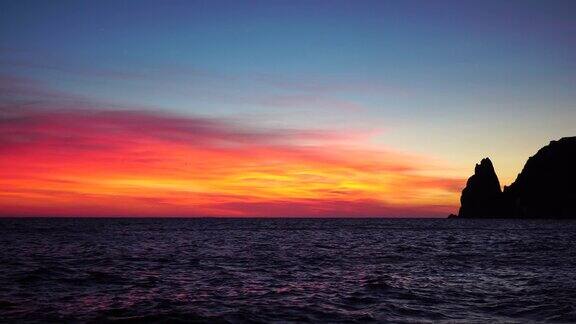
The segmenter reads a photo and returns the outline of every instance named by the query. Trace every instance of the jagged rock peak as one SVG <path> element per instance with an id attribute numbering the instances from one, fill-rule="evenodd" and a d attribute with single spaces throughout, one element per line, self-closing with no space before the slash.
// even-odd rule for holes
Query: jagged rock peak
<path id="1" fill-rule="evenodd" d="M 493 165 L 492 161 L 487 157 L 481 160 L 479 164 L 476 164 L 475 169 L 475 174 L 469 180 L 474 176 L 475 182 L 479 185 L 483 185 L 487 191 L 497 192 L 501 192 L 500 184 Z"/>
<path id="2" fill-rule="evenodd" d="M 498 217 L 501 209 L 502 192 L 498 178 L 495 172 L 493 164 L 489 158 L 484 158 L 475 167 L 475 173 L 468 180 L 466 186 L 462 192 L 461 201 L 461 207 L 458 216 L 467 218 L 490 217 Z"/>
<path id="3" fill-rule="evenodd" d="M 481 162 L 476 164 L 476 169 L 480 167 L 491 168 L 493 169 L 493 165 L 491 159 L 487 157 L 485 158 L 484 158 L 480 161 Z"/>

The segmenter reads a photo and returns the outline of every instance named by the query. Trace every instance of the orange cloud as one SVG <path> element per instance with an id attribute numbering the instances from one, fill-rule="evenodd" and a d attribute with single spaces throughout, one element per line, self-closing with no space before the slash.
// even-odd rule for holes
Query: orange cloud
<path id="1" fill-rule="evenodd" d="M 295 216 L 341 217 L 346 216 L 427 216 L 444 215 L 455 208 L 461 179 L 440 178 L 422 175 L 433 167 L 427 159 L 393 151 L 378 151 L 366 148 L 360 143 L 351 144 L 358 136 L 315 130 L 262 130 L 228 121 L 205 118 L 172 116 L 140 111 L 21 109 L 2 107 L 0 111 L 0 213 L 4 215 L 27 216 L 39 215 L 136 216 Z"/>

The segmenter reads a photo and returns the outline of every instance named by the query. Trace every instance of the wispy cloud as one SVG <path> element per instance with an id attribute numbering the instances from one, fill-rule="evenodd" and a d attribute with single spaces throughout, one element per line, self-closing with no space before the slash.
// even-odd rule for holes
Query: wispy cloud
<path id="1" fill-rule="evenodd" d="M 416 216 L 445 214 L 455 203 L 456 193 L 462 181 L 458 179 L 423 176 L 421 172 L 438 167 L 427 158 L 391 150 L 376 150 L 364 144 L 368 133 L 350 130 L 263 128 L 245 121 L 197 116 L 186 116 L 139 110 L 112 110 L 94 103 L 81 109 L 55 108 L 55 103 L 25 107 L 14 106 L 9 101 L 0 103 L 0 213 L 20 215 L 68 215 L 81 212 L 94 215 L 280 216 Z M 25 96 L 45 95 L 41 85 L 21 80 L 5 79 L 4 86 Z"/>
<path id="2" fill-rule="evenodd" d="M 273 215 L 342 215 L 345 210 L 351 215 L 380 216 L 405 214 L 409 211 L 418 210 L 430 214 L 438 213 L 437 203 L 449 205 L 461 181 L 457 179 L 428 178 L 416 174 L 427 167 L 423 159 L 416 163 L 410 157 L 393 151 L 377 152 L 340 146 L 319 132 L 301 132 L 286 130 L 267 130 L 247 129 L 233 123 L 208 119 L 169 117 L 144 112 L 72 111 L 29 111 L 0 120 L 0 162 L 2 189 L 0 193 L 0 209 L 7 213 L 25 212 L 17 205 L 36 206 L 48 214 L 54 209 L 89 204 L 105 205 L 110 202 L 110 209 L 102 205 L 100 213 L 119 213 L 112 207 L 124 199 L 125 204 L 135 206 L 135 210 L 125 210 L 122 214 L 144 212 L 150 204 L 157 214 L 264 215 L 264 210 Z M 42 211 L 30 207 L 36 214 Z"/>
<path id="3" fill-rule="evenodd" d="M 140 66 L 137 71 L 126 66 L 120 69 L 107 67 L 80 66 L 44 57 L 13 58 L 8 54 L 0 58 L 0 66 L 36 71 L 57 73 L 67 77 L 72 77 L 88 83 L 107 81 L 114 83 L 121 83 L 129 88 L 139 89 L 146 93 L 154 93 L 160 96 L 172 95 L 181 96 L 192 96 L 206 100 L 228 104 L 238 103 L 281 110 L 292 109 L 297 111 L 308 110 L 335 110 L 351 112 L 365 111 L 368 107 L 355 99 L 342 99 L 343 94 L 359 97 L 368 96 L 405 96 L 407 91 L 398 86 L 374 80 L 337 76 L 326 76 L 310 75 L 288 76 L 278 74 L 246 73 L 226 73 L 180 64 L 152 65 Z M 256 93 L 253 89 L 259 89 Z"/>
<path id="4" fill-rule="evenodd" d="M 261 82 L 268 84 L 283 90 L 292 91 L 299 93 L 305 93 L 324 94 L 322 95 L 347 93 L 358 94 L 381 94 L 406 95 L 409 93 L 406 89 L 395 84 L 391 83 L 386 84 L 381 81 L 348 76 L 326 76 L 312 75 L 286 76 L 270 74 L 259 74 L 254 77 Z"/>

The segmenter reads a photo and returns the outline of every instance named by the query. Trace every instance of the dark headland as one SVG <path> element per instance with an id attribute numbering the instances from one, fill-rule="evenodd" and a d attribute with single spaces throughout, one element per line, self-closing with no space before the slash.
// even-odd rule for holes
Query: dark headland
<path id="1" fill-rule="evenodd" d="M 533 156 L 529 158 L 521 172 L 510 186 L 506 186 L 501 190 L 499 181 L 491 161 L 487 158 L 476 164 L 474 174 L 468 180 L 466 185 L 461 194 L 461 205 L 458 215 L 450 215 L 450 218 L 520 218 L 576 219 L 576 137 L 567 137 L 554 141 L 542 148 Z"/>

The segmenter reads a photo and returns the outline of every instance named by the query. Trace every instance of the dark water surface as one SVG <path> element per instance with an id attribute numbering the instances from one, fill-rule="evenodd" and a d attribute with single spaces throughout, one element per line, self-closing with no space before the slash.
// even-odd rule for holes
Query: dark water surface
<path id="1" fill-rule="evenodd" d="M 0 322 L 99 322 L 116 321 L 139 322 L 340 322 L 344 321 L 427 322 L 576 322 L 576 222 L 562 221 L 480 220 L 382 220 L 244 219 L 0 219 Z"/>

